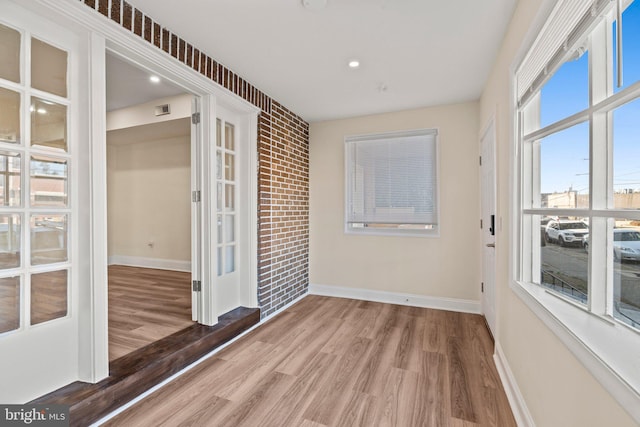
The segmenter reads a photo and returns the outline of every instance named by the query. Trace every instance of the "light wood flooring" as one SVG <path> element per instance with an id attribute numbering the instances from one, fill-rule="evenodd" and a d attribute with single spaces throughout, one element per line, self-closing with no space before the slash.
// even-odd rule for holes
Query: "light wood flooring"
<path id="1" fill-rule="evenodd" d="M 492 360 L 492 344 L 482 316 L 318 296 L 308 296 L 273 319 L 109 421 L 109 426 L 307 426 L 494 426 L 507 427 L 516 425 Z"/>
<path id="2" fill-rule="evenodd" d="M 112 361 L 133 351 L 189 326 L 193 324 L 191 317 L 191 273 L 134 267 L 111 265 L 108 270 L 109 280 L 108 288 L 109 300 L 108 308 L 109 360 Z"/>

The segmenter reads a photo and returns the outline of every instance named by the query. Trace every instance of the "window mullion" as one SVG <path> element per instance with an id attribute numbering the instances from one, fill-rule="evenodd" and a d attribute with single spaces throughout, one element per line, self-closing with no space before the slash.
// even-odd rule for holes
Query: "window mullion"
<path id="1" fill-rule="evenodd" d="M 607 258 L 612 243 L 608 241 L 610 222 L 607 218 L 590 216 L 590 247 L 588 268 L 589 274 L 589 309 L 593 312 L 600 315 L 611 314 L 611 309 L 613 293 L 613 278 L 610 267 L 612 261 Z M 609 191 L 612 178 L 611 173 L 610 112 L 591 112 L 590 119 L 590 211 L 610 208 Z M 610 23 L 608 19 L 600 22 L 591 35 L 591 44 L 589 60 L 590 107 L 604 100 L 611 94 L 610 72 L 611 68 L 611 37 L 608 30 Z"/>

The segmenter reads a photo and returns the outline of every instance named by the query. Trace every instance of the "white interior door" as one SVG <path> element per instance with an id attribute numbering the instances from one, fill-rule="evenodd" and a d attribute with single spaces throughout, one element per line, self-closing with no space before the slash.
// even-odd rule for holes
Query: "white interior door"
<path id="1" fill-rule="evenodd" d="M 0 358 L 0 403 L 22 403 L 78 379 L 80 375 L 80 319 L 90 309 L 79 302 L 90 280 L 89 271 L 88 206 L 78 199 L 88 197 L 89 179 L 88 159 L 87 74 L 86 41 L 66 28 L 8 1 L 0 0 L 0 51 L 5 55 L 0 60 Z"/>
<path id="2" fill-rule="evenodd" d="M 481 138 L 481 198 L 482 232 L 482 305 L 484 314 L 490 329 L 495 337 L 496 331 L 495 292 L 495 236 L 497 227 L 495 193 L 495 130 L 493 120 Z"/>
<path id="3" fill-rule="evenodd" d="M 222 314 L 240 306 L 239 270 L 241 263 L 239 258 L 240 244 L 240 238 L 238 227 L 243 209 L 241 205 L 239 196 L 242 179 L 240 169 L 241 161 L 241 136 L 237 117 L 224 109 L 217 108 L 216 130 L 215 167 L 214 179 L 215 185 L 215 247 L 216 268 L 214 272 L 216 279 L 217 311 Z"/>

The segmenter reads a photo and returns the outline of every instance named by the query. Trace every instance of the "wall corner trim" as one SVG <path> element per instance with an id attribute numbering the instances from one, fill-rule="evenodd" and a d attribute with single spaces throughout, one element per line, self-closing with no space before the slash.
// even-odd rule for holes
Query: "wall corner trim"
<path id="1" fill-rule="evenodd" d="M 434 297 L 422 295 L 399 293 L 384 291 L 316 284 L 309 284 L 309 294 L 316 295 L 355 299 L 369 301 L 419 307 L 445 310 L 468 313 L 481 314 L 481 305 L 479 301 L 440 297 Z"/>
<path id="2" fill-rule="evenodd" d="M 517 384 L 516 380 L 510 368 L 505 355 L 499 342 L 495 343 L 494 361 L 514 416 L 519 427 L 535 427 L 535 424 L 524 399 Z"/>
<path id="3" fill-rule="evenodd" d="M 148 268 L 186 272 L 191 272 L 191 262 L 189 261 L 173 260 L 141 257 L 118 255 L 113 255 L 108 257 L 108 265 L 122 265 L 126 266 Z"/>

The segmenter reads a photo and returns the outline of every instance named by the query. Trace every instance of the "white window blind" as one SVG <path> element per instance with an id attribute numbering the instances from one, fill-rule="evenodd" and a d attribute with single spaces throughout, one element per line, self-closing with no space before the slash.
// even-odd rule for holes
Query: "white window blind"
<path id="1" fill-rule="evenodd" d="M 582 38 L 597 21 L 615 5 L 615 1 L 609 0 L 559 0 L 553 10 L 550 16 L 517 71 L 516 77 L 518 104 L 523 105 L 537 91 L 556 70 L 563 63 L 572 56 L 577 56 L 576 49 Z"/>
<path id="2" fill-rule="evenodd" d="M 358 224 L 364 227 L 374 225 L 378 227 L 408 225 L 437 225 L 437 181 L 436 144 L 437 130 L 430 129 L 373 135 L 346 137 L 347 178 L 347 224 Z"/>

